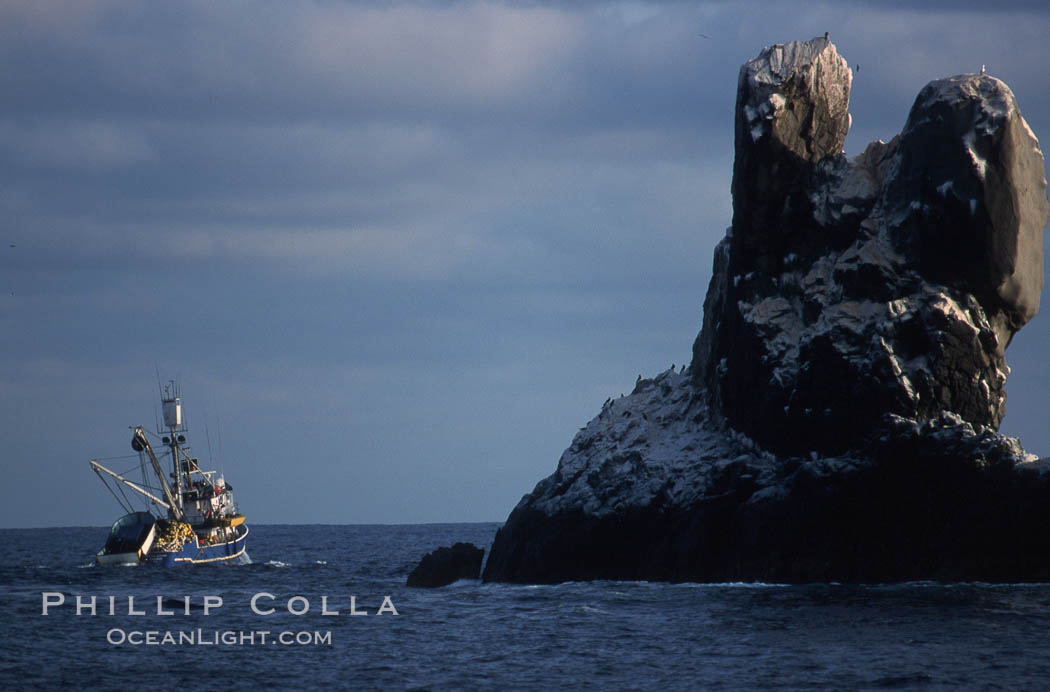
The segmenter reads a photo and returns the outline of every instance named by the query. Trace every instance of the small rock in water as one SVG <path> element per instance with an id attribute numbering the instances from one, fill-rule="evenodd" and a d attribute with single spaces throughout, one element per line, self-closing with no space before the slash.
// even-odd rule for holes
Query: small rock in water
<path id="1" fill-rule="evenodd" d="M 470 543 L 458 542 L 450 547 L 441 547 L 431 553 L 427 553 L 407 578 L 407 587 L 439 587 L 451 584 L 460 579 L 479 579 L 485 550 Z"/>

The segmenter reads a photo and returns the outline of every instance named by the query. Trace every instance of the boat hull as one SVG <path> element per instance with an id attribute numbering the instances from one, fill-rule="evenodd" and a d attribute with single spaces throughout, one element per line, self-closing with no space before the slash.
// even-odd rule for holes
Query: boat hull
<path id="1" fill-rule="evenodd" d="M 237 526 L 237 534 L 235 538 L 226 542 L 202 545 L 196 537 L 192 541 L 187 541 L 179 551 L 164 551 L 155 546 L 148 554 L 148 561 L 159 563 L 166 566 L 172 566 L 182 564 L 204 564 L 227 563 L 237 564 L 248 561 L 246 550 L 246 538 L 248 534 L 248 527 L 243 524 Z"/>
<path id="2" fill-rule="evenodd" d="M 140 563 L 142 556 L 137 552 L 113 553 L 108 553 L 104 551 L 99 551 L 96 555 L 96 561 L 98 565 L 108 566 L 109 565 L 134 565 Z"/>

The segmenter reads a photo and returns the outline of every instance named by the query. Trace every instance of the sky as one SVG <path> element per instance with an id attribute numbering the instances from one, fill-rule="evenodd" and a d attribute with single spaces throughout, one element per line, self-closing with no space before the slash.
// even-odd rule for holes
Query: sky
<path id="1" fill-rule="evenodd" d="M 733 110 L 739 67 L 766 46 L 825 34 L 855 69 L 847 155 L 899 132 L 918 91 L 930 80 L 981 69 L 1007 82 L 1035 134 L 1050 139 L 1050 6 L 1040 2 L 850 2 L 453 2 L 0 0 L 0 470 L 0 527 L 108 526 L 121 512 L 87 464 L 94 457 L 121 471 L 133 464 L 129 426 L 156 427 L 159 379 L 179 378 L 192 447 L 205 468 L 222 469 L 250 523 L 409 523 L 503 521 L 524 493 L 555 469 L 562 452 L 608 397 L 630 392 L 636 379 L 688 362 L 701 320 L 713 249 L 731 221 Z M 1003 430 L 1038 455 L 1050 455 L 1049 306 L 1016 336 L 1006 355 L 1012 369 Z"/>

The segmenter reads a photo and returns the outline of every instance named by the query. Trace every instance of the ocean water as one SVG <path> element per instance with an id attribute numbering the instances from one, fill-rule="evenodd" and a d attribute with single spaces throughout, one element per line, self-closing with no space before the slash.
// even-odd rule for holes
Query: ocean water
<path id="1" fill-rule="evenodd" d="M 497 524 L 449 524 L 405 526 L 253 526 L 249 541 L 250 565 L 163 568 L 154 566 L 94 567 L 92 554 L 104 542 L 107 528 L 0 530 L 5 549 L 0 558 L 0 689 L 199 689 L 220 690 L 332 688 L 349 689 L 747 689 L 1045 689 L 1050 683 L 1050 585 L 935 584 L 869 585 L 664 584 L 604 581 L 543 586 L 522 586 L 462 581 L 441 589 L 409 589 L 404 584 L 408 573 L 426 551 L 461 540 L 489 547 Z"/>

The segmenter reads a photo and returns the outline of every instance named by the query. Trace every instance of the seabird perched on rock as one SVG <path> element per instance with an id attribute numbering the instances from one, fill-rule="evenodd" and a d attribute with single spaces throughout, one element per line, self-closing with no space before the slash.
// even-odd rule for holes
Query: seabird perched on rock
<path id="1" fill-rule="evenodd" d="M 980 73 L 981 75 L 985 75 L 986 71 L 984 63 L 983 65 L 982 63 Z"/>
<path id="2" fill-rule="evenodd" d="M 829 41 L 829 32 L 826 31 L 824 35 L 824 37 L 825 41 Z"/>

